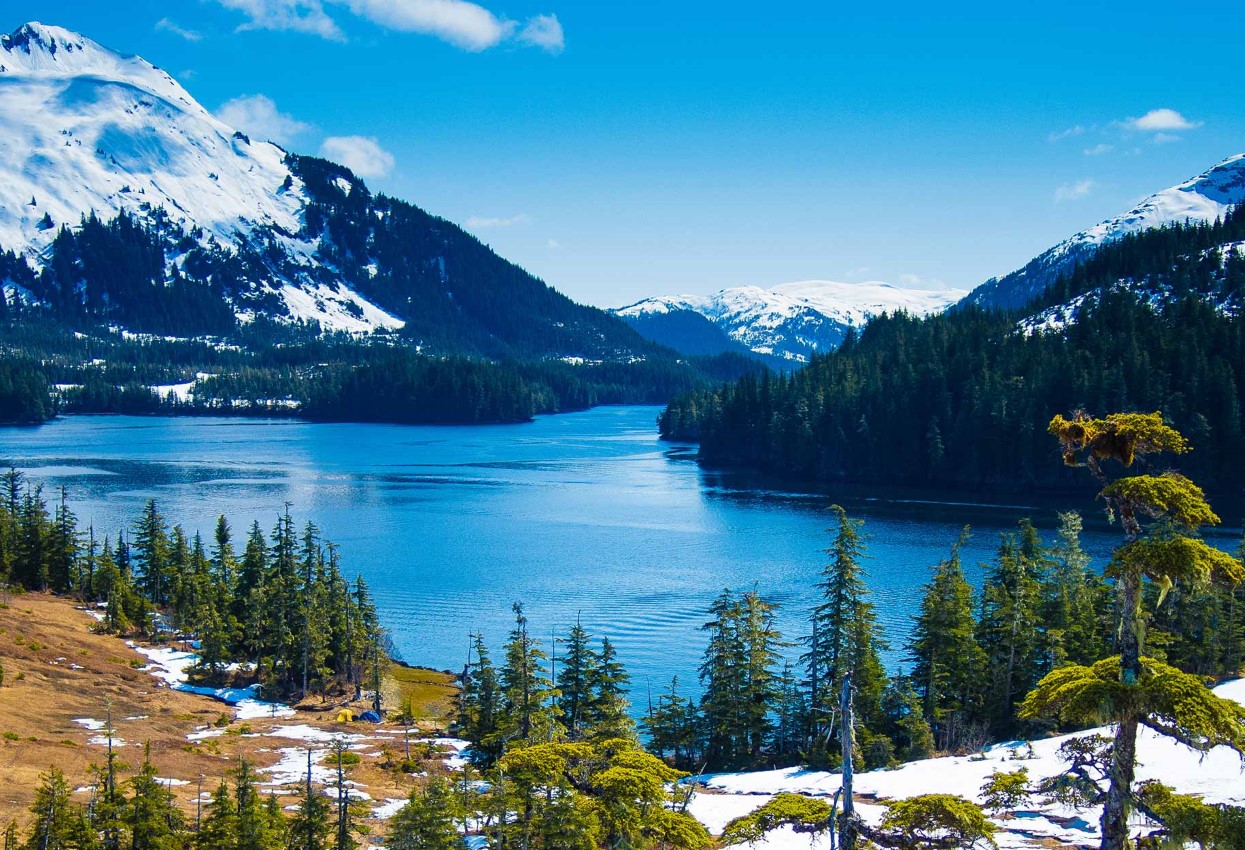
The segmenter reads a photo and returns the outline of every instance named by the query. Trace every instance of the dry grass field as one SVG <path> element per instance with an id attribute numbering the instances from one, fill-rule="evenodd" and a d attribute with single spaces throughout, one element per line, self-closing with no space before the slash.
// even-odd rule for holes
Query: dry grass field
<path id="1" fill-rule="evenodd" d="M 104 721 L 110 704 L 115 736 L 123 761 L 136 768 L 148 744 L 160 777 L 172 780 L 171 787 L 192 814 L 200 780 L 209 791 L 244 758 L 253 763 L 267 782 L 278 778 L 262 771 L 292 757 L 290 749 L 308 746 L 306 731 L 280 735 L 281 727 L 314 727 L 324 739 L 336 734 L 367 736 L 356 741 L 364 756 L 350 776 L 376 803 L 408 795 L 412 779 L 382 766 L 394 755 L 402 757 L 404 730 L 396 724 L 337 724 L 334 719 L 342 704 L 314 702 L 297 708 L 295 716 L 237 722 L 230 707 L 209 698 L 175 691 L 141 669 L 148 661 L 116 637 L 91 633 L 92 618 L 69 601 L 41 594 L 9 595 L 0 609 L 0 664 L 4 667 L 0 690 L 0 828 L 12 818 L 24 825 L 39 776 L 53 766 L 62 770 L 73 788 L 87 786 L 90 764 L 102 762 L 105 751 L 100 732 L 74 720 Z M 455 689 L 452 678 L 444 673 L 392 665 L 382 688 L 387 706 L 396 709 L 409 694 L 414 714 L 420 719 L 411 737 L 441 733 Z M 295 790 L 272 784 L 264 789 L 279 793 Z M 205 731 L 212 736 L 193 741 L 186 736 Z M 321 751 L 328 745 L 322 740 L 313 745 Z"/>

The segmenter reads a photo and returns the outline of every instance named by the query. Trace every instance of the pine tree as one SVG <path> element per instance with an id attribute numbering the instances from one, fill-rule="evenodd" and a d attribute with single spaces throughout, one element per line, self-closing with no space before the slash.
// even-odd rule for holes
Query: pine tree
<path id="1" fill-rule="evenodd" d="M 951 750 L 960 747 L 968 737 L 971 728 L 978 720 L 981 706 L 980 683 L 985 664 L 984 654 L 975 639 L 972 592 L 961 567 L 960 551 L 967 539 L 967 527 L 947 559 L 941 562 L 926 587 L 909 646 L 909 655 L 913 665 L 912 679 L 923 702 L 925 713 L 940 749 Z"/>
<path id="2" fill-rule="evenodd" d="M 223 777 L 206 808 L 207 813 L 195 838 L 195 847 L 199 850 L 231 850 L 237 846 L 239 826 L 237 808 L 228 783 Z"/>
<path id="3" fill-rule="evenodd" d="M 515 603 L 513 609 L 515 616 L 515 625 L 505 649 L 506 659 L 500 673 L 502 712 L 497 732 L 503 744 L 513 741 L 517 743 L 545 742 L 555 740 L 563 734 L 557 707 L 551 701 L 558 696 L 550 681 L 544 664 L 546 657 L 537 640 L 530 635 L 527 620 L 519 603 Z"/>
<path id="4" fill-rule="evenodd" d="M 573 740 L 583 736 L 589 705 L 592 701 L 591 680 L 595 673 L 598 660 L 590 645 L 590 636 L 578 620 L 570 630 L 566 638 L 559 640 L 565 647 L 557 677 L 557 686 L 560 693 L 558 704 L 568 733 Z"/>
<path id="5" fill-rule="evenodd" d="M 48 773 L 41 776 L 30 811 L 33 817 L 30 836 L 22 846 L 22 850 L 77 850 L 85 838 L 87 830 L 82 812 L 72 801 L 72 792 L 62 772 L 53 767 Z"/>
<path id="6" fill-rule="evenodd" d="M 635 737 L 635 725 L 630 715 L 630 703 L 627 698 L 627 689 L 630 683 L 630 677 L 622 663 L 618 660 L 617 652 L 608 637 L 602 637 L 600 652 L 594 654 L 587 681 L 588 701 L 584 709 L 586 725 L 594 739 L 599 740 Z"/>
<path id="7" fill-rule="evenodd" d="M 157 779 L 155 767 L 150 760 L 150 744 L 145 749 L 144 761 L 139 771 L 129 782 L 130 793 L 125 820 L 130 833 L 130 850 L 173 850 L 180 845 L 179 834 L 183 827 L 183 819 L 170 790 Z"/>
<path id="8" fill-rule="evenodd" d="M 977 641 L 985 655 L 986 693 L 985 704 L 993 732 L 1000 737 L 1009 737 L 1014 730 L 1014 707 L 1032 688 L 1044 673 L 1040 627 L 1039 545 L 1033 542 L 1026 546 L 1014 535 L 1004 535 L 996 558 L 986 577 L 982 595 L 980 620 L 977 625 Z"/>
<path id="9" fill-rule="evenodd" d="M 651 707 L 649 713 L 641 722 L 649 737 L 648 749 L 663 757 L 669 757 L 675 766 L 682 767 L 692 764 L 695 752 L 698 722 L 692 702 L 679 694 L 677 675 L 671 679 L 669 692 L 658 697 L 656 706 Z"/>
<path id="10" fill-rule="evenodd" d="M 153 498 L 147 502 L 141 517 L 133 527 L 134 548 L 141 570 L 137 585 L 139 590 L 157 607 L 163 606 L 168 599 L 171 546 L 166 523 Z"/>
<path id="11" fill-rule="evenodd" d="M 329 805 L 324 795 L 314 788 L 312 780 L 312 752 L 308 748 L 307 757 L 307 770 L 304 782 L 303 794 L 290 824 L 288 838 L 290 850 L 328 850 L 331 846 L 330 836 L 333 830 Z"/>
<path id="12" fill-rule="evenodd" d="M 856 689 L 855 708 L 862 726 L 877 726 L 881 719 L 881 702 L 885 684 L 885 675 L 878 653 L 883 646 L 873 606 L 868 600 L 868 591 L 861 562 L 866 556 L 861 533 L 863 521 L 851 519 L 840 505 L 831 505 L 837 525 L 829 530 L 835 536 L 832 546 L 824 551 L 830 557 L 818 586 L 820 598 L 810 618 L 811 634 L 804 640 L 810 649 L 801 659 L 807 670 L 809 723 L 809 737 L 814 760 L 825 760 L 837 709 L 842 678 L 850 672 Z"/>
<path id="13" fill-rule="evenodd" d="M 465 850 L 467 844 L 457 830 L 456 820 L 460 816 L 451 786 L 444 778 L 432 775 L 424 785 L 413 789 L 407 802 L 392 818 L 386 845 L 391 850 Z"/>

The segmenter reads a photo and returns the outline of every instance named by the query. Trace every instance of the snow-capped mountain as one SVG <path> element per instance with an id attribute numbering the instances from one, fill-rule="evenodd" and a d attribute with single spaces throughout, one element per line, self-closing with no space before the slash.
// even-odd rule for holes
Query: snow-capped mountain
<path id="1" fill-rule="evenodd" d="M 769 288 L 750 286 L 725 289 L 710 295 L 686 295 L 649 298 L 613 312 L 629 321 L 651 316 L 689 311 L 703 316 L 725 332 L 729 338 L 757 354 L 794 364 L 805 362 L 815 352 L 833 349 L 841 343 L 850 328 L 862 326 L 870 317 L 900 311 L 922 316 L 940 312 L 965 296 L 962 290 L 927 290 L 907 289 L 880 282 L 848 283 L 816 280 L 783 284 Z"/>
<path id="2" fill-rule="evenodd" d="M 38 265 L 62 225 L 74 226 L 90 211 L 107 220 L 125 212 L 145 221 L 159 208 L 182 231 L 202 230 L 201 240 L 228 245 L 261 229 L 276 237 L 296 265 L 311 265 L 316 244 L 296 238 L 308 200 L 302 185 L 286 163 L 286 152 L 273 144 L 249 138 L 222 123 L 196 101 L 171 76 L 138 57 L 118 54 L 80 35 L 58 27 L 31 23 L 0 39 L 0 111 L 5 128 L 0 147 L 0 246 L 24 254 Z M 284 281 L 280 293 L 289 317 L 316 320 L 329 329 L 355 331 L 402 327 L 402 322 L 341 284 L 299 285 L 298 281 Z"/>
<path id="3" fill-rule="evenodd" d="M 497 255 L 461 228 L 403 201 L 373 194 L 349 169 L 320 159 L 300 156 L 228 126 L 199 104 L 176 80 L 140 57 L 120 54 L 65 28 L 31 23 L 0 39 L 0 285 L 9 301 L 19 300 L 71 324 L 106 324 L 159 334 L 225 334 L 258 318 L 287 324 L 316 322 L 321 329 L 363 334 L 399 330 L 409 343 L 435 351 L 503 356 L 609 359 L 647 356 L 657 349 L 604 310 L 578 305 Z"/>
<path id="4" fill-rule="evenodd" d="M 1042 294 L 1060 275 L 1068 272 L 1104 244 L 1125 235 L 1169 224 L 1187 221 L 1214 221 L 1245 200 L 1245 152 L 1228 158 L 1198 176 L 1150 196 L 1128 211 L 1105 221 L 1067 239 L 1035 258 L 1022 268 L 1004 276 L 990 279 L 972 291 L 963 302 L 983 307 L 1010 308 L 1023 307 Z"/>

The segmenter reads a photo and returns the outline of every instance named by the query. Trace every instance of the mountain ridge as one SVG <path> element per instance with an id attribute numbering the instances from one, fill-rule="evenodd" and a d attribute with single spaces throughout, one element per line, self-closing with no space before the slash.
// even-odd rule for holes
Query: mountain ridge
<path id="1" fill-rule="evenodd" d="M 1171 224 L 1187 222 L 1211 222 L 1226 215 L 1229 210 L 1245 201 L 1245 153 L 1230 156 L 1198 175 L 1147 197 L 1129 210 L 1082 231 L 1060 242 L 1013 272 L 989 279 L 974 289 L 957 305 L 1002 309 L 1014 309 L 1024 307 L 1041 296 L 1061 277 L 1069 274 L 1102 246 L 1126 235 Z"/>
<path id="2" fill-rule="evenodd" d="M 861 328 L 871 317 L 900 311 L 924 316 L 945 309 L 965 295 L 964 291 L 908 289 L 877 281 L 854 283 L 820 280 L 806 280 L 769 287 L 749 286 L 728 288 L 709 295 L 652 296 L 612 312 L 633 323 L 642 317 L 685 311 L 698 313 L 720 328 L 731 340 L 755 353 L 789 368 L 806 362 L 816 352 L 836 348 L 852 328 Z"/>

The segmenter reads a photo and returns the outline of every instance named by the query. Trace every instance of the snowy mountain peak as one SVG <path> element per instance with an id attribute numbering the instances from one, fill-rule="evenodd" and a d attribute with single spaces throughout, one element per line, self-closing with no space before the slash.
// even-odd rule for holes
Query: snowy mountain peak
<path id="1" fill-rule="evenodd" d="M 1022 307 L 1040 295 L 1063 274 L 1068 272 L 1102 245 L 1132 233 L 1182 222 L 1210 222 L 1225 215 L 1229 210 L 1245 201 L 1245 153 L 1229 157 L 1197 176 L 1147 197 L 1128 211 L 1102 222 L 1063 241 L 1012 273 L 986 281 L 965 299 L 965 303 L 986 307 L 1011 308 Z"/>
<path id="2" fill-rule="evenodd" d="M 646 316 L 683 311 L 699 313 L 719 327 L 732 339 L 759 354 L 793 363 L 806 362 L 812 353 L 837 347 L 850 328 L 861 326 L 874 316 L 901 311 L 920 316 L 940 312 L 965 296 L 962 290 L 927 290 L 907 289 L 878 281 L 854 283 L 820 280 L 808 280 L 769 287 L 747 286 L 725 289 L 707 296 L 687 295 L 649 298 L 615 311 L 621 318 L 633 320 Z"/>

